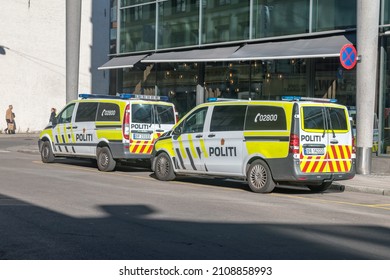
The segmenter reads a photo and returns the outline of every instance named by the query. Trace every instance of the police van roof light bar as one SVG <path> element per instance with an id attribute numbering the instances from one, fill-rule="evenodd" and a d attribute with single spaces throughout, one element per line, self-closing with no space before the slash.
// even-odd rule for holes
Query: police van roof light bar
<path id="1" fill-rule="evenodd" d="M 120 99 L 120 97 L 113 95 L 94 94 L 82 93 L 84 94 L 79 94 L 79 98 L 84 99 L 94 99 L 98 98 L 113 99 Z"/>
<path id="2" fill-rule="evenodd" d="M 96 99 L 100 98 L 109 99 L 141 99 L 145 100 L 162 101 L 169 101 L 169 98 L 166 96 L 157 96 L 145 95 L 141 95 L 126 93 L 114 95 L 110 95 L 94 94 L 82 93 L 84 94 L 79 94 L 79 98 L 84 99 Z"/>
<path id="3" fill-rule="evenodd" d="M 208 100 L 206 101 L 210 102 L 225 101 L 251 101 L 251 99 L 242 99 L 226 98 L 210 97 L 206 99 Z"/>
<path id="4" fill-rule="evenodd" d="M 161 101 L 169 101 L 169 100 L 168 96 L 160 96 L 148 95 L 144 95 L 125 93 L 120 94 L 118 95 L 123 99 L 140 99 L 144 100 Z"/>
<path id="5" fill-rule="evenodd" d="M 313 97 L 312 97 L 292 96 L 282 96 L 282 100 L 285 101 L 306 101 L 321 102 L 336 103 L 337 101 L 337 99 L 317 98 Z"/>

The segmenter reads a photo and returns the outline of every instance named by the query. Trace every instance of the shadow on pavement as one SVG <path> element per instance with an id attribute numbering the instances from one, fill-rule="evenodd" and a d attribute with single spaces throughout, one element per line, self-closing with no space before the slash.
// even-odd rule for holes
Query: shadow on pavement
<path id="1" fill-rule="evenodd" d="M 102 205 L 98 207 L 107 214 L 98 218 L 76 218 L 68 216 L 0 194 L 0 259 L 73 259 L 77 260 L 92 259 L 135 259 L 139 260 L 150 259 L 164 260 L 175 259 L 183 260 L 204 259 L 220 260 L 229 259 L 245 259 L 284 260 L 301 259 L 305 260 L 342 259 L 390 259 L 390 229 L 378 226 L 355 226 L 332 224 L 319 224 L 315 225 L 301 224 L 256 223 L 199 222 L 158 219 L 153 218 L 150 214 L 156 214 L 160 210 L 144 205 Z M 264 209 L 265 212 L 273 209 Z"/>

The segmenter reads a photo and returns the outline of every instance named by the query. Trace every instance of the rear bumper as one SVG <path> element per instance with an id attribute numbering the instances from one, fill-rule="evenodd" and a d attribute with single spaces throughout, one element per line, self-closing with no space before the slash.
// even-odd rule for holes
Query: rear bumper
<path id="1" fill-rule="evenodd" d="M 352 159 L 352 163 L 350 171 L 345 172 L 326 172 L 310 173 L 302 172 L 300 168 L 300 164 L 299 159 L 295 159 L 290 154 L 288 157 L 283 159 L 273 160 L 268 161 L 272 171 L 273 177 L 276 182 L 289 182 L 308 183 L 312 183 L 316 184 L 324 182 L 335 181 L 347 180 L 351 179 L 355 176 L 356 172 L 356 163 L 355 159 Z"/>
<path id="2" fill-rule="evenodd" d="M 129 144 L 120 142 L 116 143 L 110 142 L 109 147 L 113 156 L 114 159 L 120 159 L 124 160 L 131 159 L 149 159 L 151 158 L 151 154 L 139 153 L 131 153 L 129 148 Z"/>

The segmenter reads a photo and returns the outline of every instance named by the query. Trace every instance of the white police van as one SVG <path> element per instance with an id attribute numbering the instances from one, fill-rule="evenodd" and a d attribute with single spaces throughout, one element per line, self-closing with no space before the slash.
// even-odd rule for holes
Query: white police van
<path id="1" fill-rule="evenodd" d="M 286 97 L 284 101 L 259 101 L 237 100 L 209 102 L 199 105 L 192 110 L 170 131 L 161 136 L 154 144 L 152 168 L 159 180 L 172 180 L 178 175 L 206 175 L 247 180 L 250 188 L 255 192 L 271 192 L 277 183 L 305 184 L 313 191 L 325 191 L 333 181 L 351 179 L 355 174 L 355 151 L 353 145 L 353 138 L 349 115 L 346 107 L 332 102 L 334 100 L 314 99 L 305 102 L 302 97 Z"/>
<path id="2" fill-rule="evenodd" d="M 149 163 L 154 142 L 162 134 L 171 129 L 177 121 L 177 115 L 174 104 L 167 102 L 168 98 L 163 96 L 149 96 L 129 94 L 122 94 L 118 96 L 86 94 L 80 94 L 81 99 L 70 102 L 57 115 L 53 123 L 49 124 L 40 134 L 39 145 L 42 161 L 46 163 L 53 162 L 56 157 L 75 157 L 96 159 L 99 170 L 104 171 L 113 171 L 118 161 L 132 161 L 145 160 Z"/>

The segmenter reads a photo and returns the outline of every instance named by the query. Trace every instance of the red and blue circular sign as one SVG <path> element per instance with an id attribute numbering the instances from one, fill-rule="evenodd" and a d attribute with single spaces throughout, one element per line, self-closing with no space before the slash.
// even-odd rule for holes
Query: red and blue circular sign
<path id="1" fill-rule="evenodd" d="M 340 55 L 340 62 L 343 67 L 348 70 L 354 68 L 357 62 L 357 53 L 356 49 L 353 44 L 346 44 L 341 48 Z"/>

